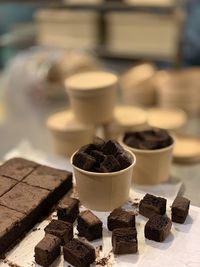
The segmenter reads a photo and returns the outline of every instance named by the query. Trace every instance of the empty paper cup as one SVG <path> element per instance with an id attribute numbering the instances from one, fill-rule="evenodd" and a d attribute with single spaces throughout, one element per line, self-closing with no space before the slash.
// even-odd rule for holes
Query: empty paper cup
<path id="1" fill-rule="evenodd" d="M 132 178 L 133 183 L 147 185 L 153 185 L 165 182 L 169 179 L 170 173 L 170 169 L 174 144 L 174 141 L 171 145 L 164 148 L 151 150 L 136 149 L 126 145 L 123 141 L 121 141 L 122 145 L 126 148 L 133 152 L 136 156 L 137 162 L 135 166 L 134 171 Z"/>
<path id="2" fill-rule="evenodd" d="M 79 121 L 78 123 L 74 117 L 74 114 L 70 111 L 62 112 L 56 113 L 49 117 L 47 121 L 47 126 L 50 130 L 52 134 L 53 138 L 54 147 L 55 151 L 57 154 L 69 157 L 80 147 L 87 143 L 88 143 L 92 142 L 94 134 L 94 129 L 92 126 L 88 125 L 81 124 Z"/>
<path id="3" fill-rule="evenodd" d="M 117 76 L 111 73 L 107 72 L 93 71 L 95 72 L 87 72 L 79 74 L 72 76 L 66 80 L 65 85 L 70 99 L 71 105 L 76 117 L 80 122 L 96 124 L 105 123 L 111 120 L 113 116 L 114 107 L 115 103 L 116 90 L 118 82 Z"/>
<path id="4" fill-rule="evenodd" d="M 75 175 L 76 183 L 79 196 L 81 203 L 86 207 L 93 210 L 104 211 L 110 211 L 120 206 L 128 200 L 129 196 L 129 192 L 131 185 L 132 176 L 133 168 L 135 164 L 136 160 L 135 156 L 131 151 L 126 150 L 132 159 L 132 164 L 125 169 L 116 172 L 106 173 L 98 173 L 86 171 L 81 169 L 77 167 L 73 164 L 73 159 L 74 153 L 71 158 L 71 163 L 73 167 Z"/>

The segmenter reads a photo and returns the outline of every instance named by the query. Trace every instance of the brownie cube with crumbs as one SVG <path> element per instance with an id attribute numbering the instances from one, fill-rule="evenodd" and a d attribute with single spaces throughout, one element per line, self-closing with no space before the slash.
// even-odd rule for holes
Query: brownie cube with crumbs
<path id="1" fill-rule="evenodd" d="M 178 223 L 184 223 L 188 215 L 190 203 L 190 200 L 184 197 L 178 196 L 177 196 L 174 201 L 172 205 L 171 212 L 172 221 Z"/>
<path id="2" fill-rule="evenodd" d="M 68 221 L 66 222 L 75 223 L 73 222 L 77 219 L 79 212 L 79 205 L 80 201 L 78 199 L 72 198 L 66 197 L 68 198 L 64 198 L 58 205 L 57 210 L 57 215 L 59 220 Z"/>
<path id="3" fill-rule="evenodd" d="M 107 224 L 109 230 L 112 231 L 117 228 L 134 227 L 135 227 L 135 214 L 132 212 L 126 211 L 120 208 L 117 208 L 112 211 L 108 217 Z"/>

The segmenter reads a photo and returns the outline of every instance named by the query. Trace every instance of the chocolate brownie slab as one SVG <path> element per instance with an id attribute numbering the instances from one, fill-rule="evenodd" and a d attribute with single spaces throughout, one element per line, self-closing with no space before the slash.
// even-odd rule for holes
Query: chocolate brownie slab
<path id="1" fill-rule="evenodd" d="M 167 217 L 162 215 L 156 215 L 158 214 L 154 215 L 147 221 L 147 222 L 145 226 L 145 238 L 159 242 L 160 242 L 164 241 L 169 234 L 171 229 L 172 224 L 171 220 Z"/>
<path id="2" fill-rule="evenodd" d="M 190 203 L 190 200 L 184 197 L 178 196 L 177 196 L 174 201 L 172 205 L 171 211 L 172 221 L 178 223 L 184 223 L 188 215 Z"/>
<path id="3" fill-rule="evenodd" d="M 60 254 L 61 252 L 60 244 L 61 246 L 61 240 L 57 237 L 53 235 L 48 234 L 36 245 L 35 250 L 35 259 L 36 263 L 44 267 L 49 267 L 56 259 Z"/>
<path id="4" fill-rule="evenodd" d="M 22 158 L 12 158 L 4 163 L 4 164 L 0 166 L 0 175 L 8 177 L 16 180 L 21 181 L 37 167 L 40 165 L 36 163 Z"/>
<path id="5" fill-rule="evenodd" d="M 63 245 L 69 241 L 73 238 L 73 225 L 70 223 L 60 220 L 52 220 L 45 228 L 44 230 L 46 234 L 51 234 L 60 238 L 61 242 L 62 246 Z"/>
<path id="6" fill-rule="evenodd" d="M 139 206 L 139 213 L 144 216 L 150 218 L 152 215 L 157 214 L 164 215 L 166 211 L 166 199 L 149 194 L 146 194 L 142 200 L 140 201 Z"/>
<path id="7" fill-rule="evenodd" d="M 74 198 L 72 198 L 66 197 L 68 198 L 64 198 L 59 204 L 57 208 L 57 213 L 58 219 L 72 223 L 77 219 L 79 212 L 79 200 Z"/>
<path id="8" fill-rule="evenodd" d="M 23 213 L 16 211 L 13 210 L 3 206 L 0 206 L 0 255 L 2 254 L 21 236 L 24 230 L 25 220 L 24 222 L 25 216 Z"/>
<path id="9" fill-rule="evenodd" d="M 94 262 L 96 258 L 95 253 L 95 249 L 89 244 L 76 239 L 74 239 L 69 242 L 63 247 L 64 260 L 68 262 L 70 264 L 76 267 L 88 267 Z"/>
<path id="10" fill-rule="evenodd" d="M 112 211 L 108 217 L 107 224 L 109 230 L 112 231 L 117 228 L 134 227 L 135 227 L 135 215 L 133 212 L 129 212 L 124 210 L 120 208 L 117 208 Z"/>
<path id="11" fill-rule="evenodd" d="M 99 218 L 90 211 L 88 210 L 81 212 L 79 216 L 78 217 L 78 222 L 77 229 L 79 233 L 79 236 L 83 236 L 86 238 L 90 241 L 97 239 L 102 237 L 102 223 Z"/>
<path id="12" fill-rule="evenodd" d="M 1 196 L 11 189 L 17 182 L 18 181 L 5 177 L 4 177 L 0 175 L 0 196 Z"/>
<path id="13" fill-rule="evenodd" d="M 50 198 L 54 200 L 54 203 L 58 201 L 72 186 L 72 173 L 67 171 L 57 169 L 46 166 L 40 166 L 25 178 L 23 182 L 24 182 L 30 185 L 39 187 L 51 191 L 53 195 L 53 196 Z"/>
<path id="14" fill-rule="evenodd" d="M 136 253 L 138 249 L 137 232 L 135 228 L 134 227 L 130 227 L 128 228 L 118 228 L 113 230 L 112 235 L 112 242 L 113 250 L 114 254 L 127 254 Z"/>
<path id="15" fill-rule="evenodd" d="M 28 185 L 24 183 L 18 183 L 18 184 L 0 198 L 0 204 L 7 207 L 23 213 L 28 214 L 33 210 L 45 200 L 46 200 L 49 194 L 49 191 L 44 189 L 38 188 Z"/>

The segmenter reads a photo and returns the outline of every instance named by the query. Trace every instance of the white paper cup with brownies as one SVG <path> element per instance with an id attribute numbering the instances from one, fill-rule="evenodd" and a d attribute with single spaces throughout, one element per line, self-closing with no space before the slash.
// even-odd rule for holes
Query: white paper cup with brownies
<path id="1" fill-rule="evenodd" d="M 132 179 L 133 183 L 147 185 L 153 185 L 165 182 L 169 179 L 170 175 L 170 169 L 172 158 L 172 154 L 174 145 L 174 141 L 172 137 L 168 134 L 166 130 L 156 128 L 153 128 L 139 132 L 128 132 L 120 137 L 120 141 L 123 146 L 131 151 L 135 154 L 137 161 L 135 166 L 133 175 Z"/>
<path id="2" fill-rule="evenodd" d="M 129 196 L 129 191 L 131 186 L 132 174 L 136 159 L 134 154 L 130 151 L 123 148 L 116 140 L 110 140 L 106 142 L 98 138 L 91 144 L 84 146 L 72 155 L 71 162 L 74 170 L 77 188 L 81 203 L 86 207 L 93 210 L 104 211 L 109 211 L 120 206 L 128 200 Z"/>

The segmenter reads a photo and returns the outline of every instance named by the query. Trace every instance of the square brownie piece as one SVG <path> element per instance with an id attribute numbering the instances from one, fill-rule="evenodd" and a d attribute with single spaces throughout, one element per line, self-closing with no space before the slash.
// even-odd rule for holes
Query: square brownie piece
<path id="1" fill-rule="evenodd" d="M 99 218 L 90 211 L 88 210 L 81 212 L 79 216 L 78 217 L 78 222 L 77 229 L 79 233 L 79 236 L 83 236 L 86 238 L 90 241 L 97 239 L 102 237 L 102 223 Z"/>
<path id="2" fill-rule="evenodd" d="M 96 159 L 88 154 L 84 152 L 78 152 L 74 155 L 73 160 L 73 164 L 77 167 L 87 171 L 90 171 L 94 166 L 96 162 Z"/>
<path id="3" fill-rule="evenodd" d="M 152 215 L 157 214 L 164 215 L 166 212 L 166 204 L 167 200 L 165 198 L 157 197 L 153 195 L 149 194 L 146 194 L 142 200 L 140 201 L 139 206 L 139 213 L 144 216 L 150 218 Z"/>
<path id="4" fill-rule="evenodd" d="M 75 223 L 73 222 L 77 219 L 79 212 L 79 202 L 81 202 L 77 199 L 73 198 L 66 197 L 68 198 L 64 198 L 59 204 L 57 208 L 57 215 L 59 220 L 68 221 L 66 222 Z"/>
<path id="5" fill-rule="evenodd" d="M 4 177 L 0 175 L 0 196 L 1 196 L 11 189 L 17 182 L 18 181 L 5 177 Z"/>
<path id="6" fill-rule="evenodd" d="M 48 234 L 37 244 L 34 250 L 35 252 L 35 259 L 36 263 L 44 267 L 49 267 L 57 258 L 60 255 L 61 251 L 61 247 L 60 249 L 61 244 L 61 240 L 56 236 Z"/>
<path id="7" fill-rule="evenodd" d="M 51 191 L 60 186 L 60 184 L 66 180 L 69 176 L 73 176 L 72 175 L 70 172 L 63 170 L 53 168 L 46 166 L 40 166 L 29 175 L 22 181 L 30 185 L 35 186 L 46 189 Z"/>
<path id="8" fill-rule="evenodd" d="M 69 241 L 73 238 L 73 225 L 70 223 L 60 220 L 53 220 L 45 227 L 44 232 L 45 230 L 45 234 L 51 234 L 56 236 L 60 238 L 61 242 L 62 246 L 63 245 Z"/>
<path id="9" fill-rule="evenodd" d="M 159 242 L 160 242 L 164 241 L 169 234 L 171 229 L 172 224 L 171 220 L 167 217 L 162 215 L 157 215 L 157 214 L 150 217 L 145 226 L 145 238 Z"/>
<path id="10" fill-rule="evenodd" d="M 120 208 L 117 208 L 112 211 L 108 217 L 107 224 L 109 230 L 112 231 L 117 228 L 135 227 L 135 214 L 132 212 L 126 211 Z"/>
<path id="11" fill-rule="evenodd" d="M 24 183 L 19 183 L 16 185 L 9 191 L 1 197 L 0 198 L 0 204 L 7 207 L 23 213 L 28 214 L 35 209 L 42 202 L 48 197 L 49 193 L 50 192 L 44 189 L 38 188 L 28 185 Z"/>
<path id="12" fill-rule="evenodd" d="M 63 247 L 64 260 L 68 262 L 70 264 L 76 267 L 89 267 L 95 260 L 96 259 L 95 250 L 90 244 L 83 242 L 77 239 L 74 239 L 70 241 Z"/>
<path id="13" fill-rule="evenodd" d="M 10 246 L 14 244 L 16 240 L 20 237 L 24 230 L 24 227 L 26 224 L 24 220 L 25 216 L 23 213 L 13 210 L 3 206 L 0 206 L 0 251 L 0 255 L 6 251 Z"/>
<path id="14" fill-rule="evenodd" d="M 117 228 L 113 230 L 112 235 L 112 242 L 113 250 L 114 254 L 126 254 L 137 253 L 138 249 L 137 232 L 135 228 L 133 227 L 129 227 L 127 228 Z"/>
<path id="15" fill-rule="evenodd" d="M 4 163 L 4 164 L 0 166 L 0 175 L 8 177 L 16 180 L 21 181 L 37 167 L 39 166 L 39 164 L 22 158 L 12 158 Z"/>
<path id="16" fill-rule="evenodd" d="M 190 200 L 184 197 L 178 196 L 177 196 L 174 201 L 171 208 L 171 213 L 172 221 L 178 223 L 184 223 L 188 215 L 190 203 Z"/>

